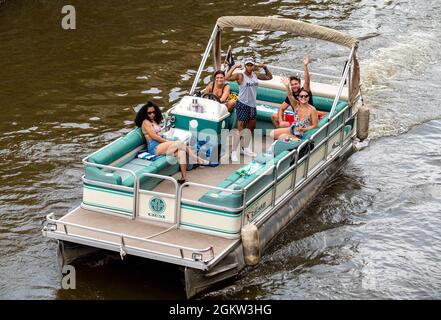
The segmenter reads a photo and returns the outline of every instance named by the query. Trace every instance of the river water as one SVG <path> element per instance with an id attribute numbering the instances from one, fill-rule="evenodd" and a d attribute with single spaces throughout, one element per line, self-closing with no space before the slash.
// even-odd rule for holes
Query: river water
<path id="1" fill-rule="evenodd" d="M 438 0 L 381 1 L 367 0 L 351 1 L 246 1 L 199 2 L 184 0 L 171 2 L 157 1 L 85 1 L 7 0 L 0 3 L 0 299 L 110 299 L 114 298 L 157 299 L 184 298 L 175 270 L 158 262 L 149 263 L 135 257 L 122 262 L 113 256 L 100 258 L 86 263 L 77 269 L 77 290 L 62 290 L 56 260 L 56 243 L 41 236 L 41 223 L 50 211 L 62 215 L 81 203 L 81 158 L 131 130 L 134 115 L 132 107 L 151 98 L 165 108 L 187 93 L 216 18 L 223 15 L 268 15 L 298 19 L 337 29 L 360 38 L 360 55 L 364 99 L 371 109 L 370 146 L 350 158 L 346 165 L 298 219 L 289 225 L 266 251 L 258 268 L 244 270 L 239 278 L 201 297 L 213 299 L 441 299 L 441 111 L 441 4 Z M 237 59 L 252 53 L 261 61 L 300 69 L 303 55 L 308 52 L 312 60 L 311 71 L 340 75 L 348 52 L 327 43 L 302 39 L 290 39 L 284 33 L 234 34 L 224 37 L 225 44 L 232 44 Z M 77 17 L 77 30 L 63 30 L 61 9 L 64 4 L 75 5 Z"/>

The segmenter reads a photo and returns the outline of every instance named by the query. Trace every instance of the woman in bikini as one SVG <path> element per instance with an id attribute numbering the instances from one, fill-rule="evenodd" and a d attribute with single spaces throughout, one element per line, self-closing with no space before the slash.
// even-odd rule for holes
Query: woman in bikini
<path id="1" fill-rule="evenodd" d="M 224 71 L 219 70 L 214 73 L 214 81 L 210 82 L 204 90 L 202 90 L 202 97 L 207 97 L 211 94 L 215 96 L 220 103 L 225 104 L 229 112 L 233 111 L 235 104 L 235 100 L 229 99 L 230 89 L 229 84 L 225 82 L 225 75 Z"/>
<path id="2" fill-rule="evenodd" d="M 291 106 L 293 106 L 295 123 L 289 127 L 281 128 L 271 131 L 270 136 L 274 139 L 283 139 L 288 138 L 292 140 L 298 140 L 302 138 L 305 132 L 312 129 L 317 128 L 318 124 L 318 112 L 313 106 L 309 104 L 310 93 L 305 89 L 301 89 L 298 96 L 298 102 L 294 97 L 290 83 L 288 80 L 281 81 L 286 85 L 288 93 L 288 98 L 290 102 Z"/>
<path id="3" fill-rule="evenodd" d="M 210 165 L 209 161 L 200 158 L 193 154 L 186 144 L 181 141 L 172 141 L 164 139 L 160 134 L 161 129 L 160 124 L 163 118 L 160 108 L 154 103 L 150 101 L 142 107 L 138 112 L 135 121 L 136 126 L 141 128 L 146 140 L 147 150 L 150 154 L 161 155 L 169 155 L 176 156 L 180 166 L 181 178 L 177 181 L 182 184 L 186 181 L 187 157 L 191 157 L 195 163 L 202 165 Z"/>

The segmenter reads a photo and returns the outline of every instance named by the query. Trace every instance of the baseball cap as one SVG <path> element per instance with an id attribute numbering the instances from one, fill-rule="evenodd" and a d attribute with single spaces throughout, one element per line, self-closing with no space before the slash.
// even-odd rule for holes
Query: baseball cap
<path id="1" fill-rule="evenodd" d="M 255 63 L 253 59 L 254 58 L 249 57 L 244 60 L 244 65 L 248 64 L 252 64 L 254 65 Z"/>

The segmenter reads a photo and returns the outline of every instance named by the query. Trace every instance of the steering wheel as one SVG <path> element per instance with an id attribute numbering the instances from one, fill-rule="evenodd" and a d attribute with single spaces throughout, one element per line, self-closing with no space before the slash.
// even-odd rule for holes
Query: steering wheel
<path id="1" fill-rule="evenodd" d="M 204 98 L 215 101 L 220 103 L 220 100 L 215 94 L 211 93 L 206 93 L 202 95 L 202 98 Z"/>

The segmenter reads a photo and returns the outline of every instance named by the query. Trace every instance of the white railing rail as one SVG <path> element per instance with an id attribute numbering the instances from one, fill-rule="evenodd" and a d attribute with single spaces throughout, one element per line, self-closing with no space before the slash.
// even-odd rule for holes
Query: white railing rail
<path id="1" fill-rule="evenodd" d="M 159 193 L 149 190 L 147 190 L 141 189 L 140 185 L 140 181 L 142 177 L 146 177 L 157 178 L 159 179 L 168 181 L 172 183 L 175 187 L 175 192 L 174 194 L 175 202 L 174 223 L 178 225 L 179 219 L 178 221 L 178 216 L 179 208 L 178 210 L 179 203 L 177 202 L 178 196 L 179 186 L 177 180 L 173 177 L 156 174 L 150 173 L 142 173 L 136 180 L 136 188 L 139 192 L 143 191 L 141 192 L 148 194 L 156 195 Z M 137 212 L 136 213 L 135 218 L 138 216 L 139 212 Z M 139 211 L 139 203 L 137 206 L 138 211 Z M 139 195 L 138 197 L 138 202 L 139 200 Z"/>
<path id="2" fill-rule="evenodd" d="M 108 165 L 104 165 L 90 162 L 86 161 L 87 157 L 82 160 L 82 161 L 85 166 L 89 166 L 94 167 L 101 169 L 106 169 L 115 171 L 119 171 L 128 173 L 133 176 L 134 180 L 133 195 L 133 206 L 132 219 L 135 219 L 137 211 L 138 196 L 138 192 L 136 182 L 137 178 L 135 173 L 131 170 Z M 114 187 L 114 185 L 109 183 L 101 182 L 99 183 L 105 186 L 112 188 Z"/>
<path id="3" fill-rule="evenodd" d="M 86 157 L 83 161 L 84 165 L 117 171 L 129 172 L 134 177 L 134 188 L 127 187 L 123 189 L 132 189 L 134 194 L 132 219 L 136 219 L 139 214 L 139 203 L 140 183 L 141 177 L 145 176 L 170 181 L 175 187 L 175 199 L 176 203 L 174 215 L 174 222 L 179 228 L 181 217 L 181 204 L 184 202 L 188 204 L 218 210 L 234 212 L 241 212 L 250 202 L 246 197 L 247 191 L 253 186 L 260 181 L 261 177 L 256 178 L 248 185 L 244 189 L 236 190 L 191 182 L 185 182 L 183 185 L 179 186 L 176 180 L 172 177 L 150 173 L 144 173 L 137 177 L 133 171 L 108 165 L 104 165 L 88 162 Z M 230 208 L 182 198 L 182 191 L 185 186 L 191 186 L 230 193 L 241 193 L 243 197 L 242 202 L 242 206 L 235 208 Z M 255 200 L 266 191 L 269 187 L 277 183 L 279 176 L 279 167 L 286 159 L 295 155 L 294 164 L 297 164 L 299 154 L 306 144 L 310 143 L 320 134 L 327 129 L 351 106 L 347 105 L 306 140 L 279 160 L 276 164 L 266 169 L 262 176 L 273 173 L 273 178 L 271 184 L 257 193 L 251 200 Z M 122 186 L 96 181 L 101 185 L 105 187 L 118 189 Z M 327 134 L 317 147 L 329 140 L 329 132 Z M 143 193 L 148 193 L 155 194 L 155 192 L 147 190 L 142 190 Z M 340 129 L 345 124 L 343 121 L 343 125 L 338 126 L 334 131 Z M 309 150 L 308 154 L 313 150 Z"/>
<path id="4" fill-rule="evenodd" d="M 171 257 L 179 257 L 184 260 L 194 261 L 194 259 L 186 258 L 183 251 L 185 250 L 191 252 L 193 258 L 193 254 L 203 254 L 208 252 L 211 254 L 209 259 L 201 261 L 206 263 L 214 258 L 214 248 L 211 246 L 204 248 L 196 248 L 172 244 L 167 242 L 143 238 L 96 228 L 86 226 L 54 219 L 54 213 L 51 213 L 46 216 L 46 221 L 43 230 L 46 231 L 56 232 L 58 224 L 63 225 L 65 235 L 69 235 L 68 228 L 66 227 L 78 228 L 82 230 L 85 230 L 113 236 L 120 238 L 120 243 L 112 242 L 113 241 L 99 240 L 111 244 L 120 245 L 121 250 L 130 247 L 134 249 L 140 249 L 139 247 L 129 246 L 125 243 L 125 239 L 139 241 L 145 243 L 157 245 L 179 250 L 179 255 L 172 255 L 164 253 L 160 254 Z M 74 234 L 77 238 L 82 236 Z"/>
<path id="5" fill-rule="evenodd" d="M 236 190 L 214 186 L 197 183 L 187 181 L 181 185 L 178 192 L 178 197 L 177 202 L 179 207 L 178 222 L 178 227 L 180 222 L 181 216 L 181 204 L 183 203 L 203 207 L 209 209 L 219 210 L 231 212 L 233 213 L 240 212 L 244 209 L 243 205 L 237 208 L 232 208 L 215 205 L 210 204 L 198 201 L 191 200 L 187 199 L 183 199 L 182 193 L 184 188 L 187 186 L 190 186 L 212 190 L 215 190 L 223 192 L 232 193 L 240 193 L 245 198 L 245 189 Z"/>

